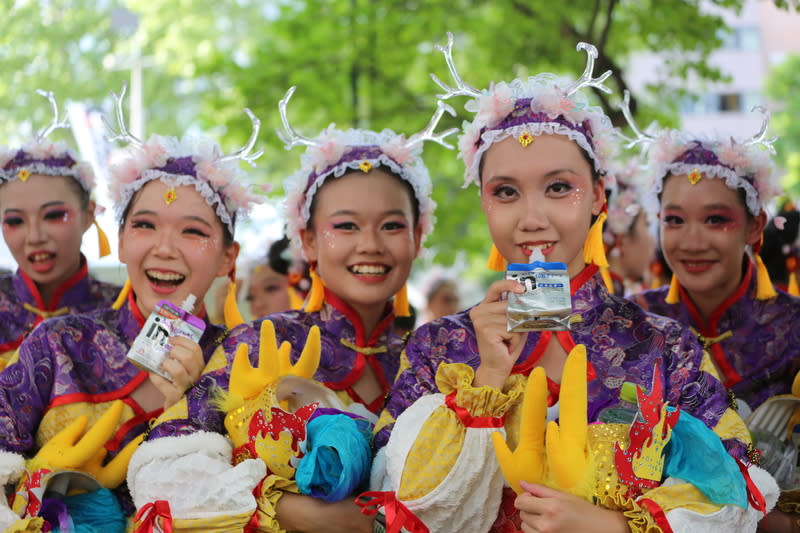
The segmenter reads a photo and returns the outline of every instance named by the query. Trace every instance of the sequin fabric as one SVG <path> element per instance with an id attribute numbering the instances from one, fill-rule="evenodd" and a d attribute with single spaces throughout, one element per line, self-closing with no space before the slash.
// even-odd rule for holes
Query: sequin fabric
<path id="1" fill-rule="evenodd" d="M 800 369 L 800 329 L 796 326 L 800 318 L 800 300 L 779 290 L 776 297 L 769 300 L 757 300 L 753 267 L 750 263 L 741 286 L 732 296 L 713 312 L 708 321 L 702 321 L 685 291 L 681 291 L 680 301 L 676 304 L 666 304 L 667 287 L 647 291 L 633 297 L 634 301 L 651 312 L 674 319 L 685 325 L 694 327 L 704 338 L 714 338 L 730 330 L 734 334 L 709 346 L 709 351 L 726 385 L 731 388 L 737 398 L 745 402 L 753 410 L 771 396 L 790 393 L 793 378 Z"/>

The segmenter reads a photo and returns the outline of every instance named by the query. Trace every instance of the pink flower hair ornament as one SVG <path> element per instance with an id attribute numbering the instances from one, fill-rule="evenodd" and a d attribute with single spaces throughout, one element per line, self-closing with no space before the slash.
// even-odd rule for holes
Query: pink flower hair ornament
<path id="1" fill-rule="evenodd" d="M 581 77 L 574 81 L 546 72 L 522 80 L 517 78 L 510 82 L 492 83 L 488 89 L 480 91 L 466 84 L 457 71 L 452 57 L 453 35 L 448 32 L 447 46 L 436 46 L 443 54 L 455 86 L 451 87 L 432 74 L 432 78 L 445 92 L 437 96 L 443 101 L 457 95 L 473 97 L 463 107 L 475 115 L 472 121 L 463 123 L 463 132 L 459 140 L 460 157 L 464 159 L 466 168 L 464 186 L 480 182 L 479 170 L 482 156 L 492 144 L 511 136 L 516 137 L 523 146 L 529 145 L 538 135 L 551 134 L 562 135 L 577 143 L 592 159 L 596 171 L 602 173 L 607 169 L 615 149 L 616 131 L 611 122 L 600 107 L 589 105 L 586 96 L 578 91 L 587 87 L 593 87 L 606 93 L 612 92 L 603 82 L 611 75 L 610 69 L 597 77 L 593 77 L 594 62 L 598 55 L 597 49 L 592 45 L 580 42 L 575 49 L 587 52 L 587 65 Z"/>
<path id="2" fill-rule="evenodd" d="M 315 138 L 302 137 L 292 128 L 287 117 L 286 108 L 296 88 L 292 86 L 278 105 L 284 129 L 276 132 L 287 150 L 299 145 L 307 146 L 306 152 L 301 156 L 301 168 L 286 180 L 284 185 L 286 196 L 284 207 L 287 226 L 287 236 L 291 239 L 293 250 L 302 254 L 300 231 L 306 228 L 311 215 L 311 205 L 315 194 L 327 179 L 340 177 L 348 172 L 359 170 L 366 173 L 375 168 L 385 168 L 410 184 L 418 205 L 423 242 L 433 229 L 435 202 L 431 199 L 432 185 L 428 171 L 421 157 L 424 141 L 433 141 L 447 148 L 454 148 L 445 141 L 446 137 L 456 132 L 455 128 L 439 133 L 434 132 L 445 111 L 455 117 L 454 109 L 440 100 L 432 118 L 424 130 L 408 138 L 387 129 L 380 132 L 361 129 L 338 130 L 332 125 L 325 129 Z"/>
<path id="3" fill-rule="evenodd" d="M 770 115 L 764 107 L 757 106 L 752 109 L 762 114 L 762 125 L 754 137 L 742 140 L 732 137 L 716 135 L 698 135 L 683 131 L 667 129 L 642 132 L 633 119 L 629 106 L 630 94 L 626 91 L 620 108 L 636 137 L 627 139 L 629 148 L 641 144 L 643 153 L 647 154 L 647 177 L 649 182 L 643 200 L 643 208 L 654 217 L 660 210 L 659 198 L 666 178 L 670 175 L 687 175 L 693 184 L 704 177 L 723 179 L 727 187 L 734 190 L 741 189 L 745 191 L 746 207 L 753 216 L 757 216 L 781 191 L 777 172 L 772 156 L 776 153 L 773 145 L 778 137 L 766 138 Z"/>
<path id="4" fill-rule="evenodd" d="M 252 124 L 251 136 L 245 146 L 229 155 L 225 155 L 218 144 L 206 138 L 187 138 L 181 139 L 153 134 L 146 142 L 140 141 L 126 129 L 122 104 L 127 89 L 124 85 L 119 96 L 112 92 L 115 103 L 119 134 L 109 127 L 114 136 L 109 140 L 127 142 L 125 159 L 111 168 L 111 180 L 109 185 L 118 222 L 122 223 L 122 216 L 134 194 L 148 182 L 157 179 L 172 187 L 187 185 L 193 186 L 202 196 L 233 235 L 236 221 L 247 215 L 253 204 L 261 203 L 263 199 L 251 193 L 244 172 L 240 170 L 239 162 L 244 161 L 253 166 L 255 160 L 263 154 L 261 150 L 251 154 L 260 130 L 260 120 L 248 109 L 244 109 Z"/>
<path id="5" fill-rule="evenodd" d="M 36 132 L 33 139 L 20 148 L 0 147 L 0 184 L 17 180 L 26 181 L 31 174 L 38 174 L 48 176 L 65 176 L 73 178 L 85 192 L 91 194 L 95 183 L 94 173 L 90 165 L 82 160 L 65 142 L 51 142 L 46 138 L 56 129 L 69 127 L 66 119 L 59 119 L 59 112 L 57 103 L 53 93 L 48 91 L 38 90 L 36 92 L 49 100 L 54 117 L 48 126 Z"/>

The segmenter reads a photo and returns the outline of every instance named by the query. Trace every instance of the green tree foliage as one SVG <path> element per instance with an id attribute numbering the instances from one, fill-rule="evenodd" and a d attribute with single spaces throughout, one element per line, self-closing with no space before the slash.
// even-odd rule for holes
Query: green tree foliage
<path id="1" fill-rule="evenodd" d="M 261 144 L 266 150 L 257 171 L 258 178 L 278 185 L 298 164 L 300 149 L 286 153 L 272 130 L 280 124 L 276 104 L 291 84 L 299 86 L 288 111 L 297 130 L 312 136 L 333 121 L 340 127 L 390 128 L 410 135 L 425 126 L 435 106 L 436 85 L 427 77 L 431 71 L 446 80 L 447 68 L 435 45 L 444 43 L 447 30 L 456 34 L 455 60 L 465 80 L 477 88 L 487 87 L 491 80 L 506 80 L 547 70 L 575 77 L 583 70 L 585 56 L 574 51 L 577 41 L 593 42 L 600 50 L 596 71 L 615 70 L 611 83 L 615 96 L 597 95 L 598 101 L 618 124 L 621 120 L 615 105 L 627 85 L 625 67 L 630 54 L 640 51 L 668 51 L 661 69 L 662 78 L 691 76 L 718 81 L 722 75 L 705 61 L 720 43 L 721 17 L 700 12 L 700 0 L 576 0 L 569 2 L 537 0 L 127 0 L 124 6 L 138 16 L 138 28 L 131 36 L 112 29 L 109 15 L 123 0 L 102 0 L 90 8 L 80 0 L 15 0 L 6 10 L 0 45 L 13 73 L 12 82 L 0 85 L 0 104 L 13 125 L 32 114 L 35 87 L 51 87 L 63 96 L 100 102 L 102 95 L 119 86 L 125 72 L 104 70 L 103 64 L 129 62 L 135 57 L 143 57 L 147 130 L 176 135 L 188 130 L 210 131 L 232 149 L 248 137 L 250 125 L 241 109 L 248 105 L 263 121 Z M 454 153 L 435 145 L 426 147 L 425 157 L 435 183 L 435 199 L 439 205 L 437 229 L 429 244 L 438 254 L 436 259 L 447 264 L 458 250 L 466 250 L 470 258 L 484 257 L 490 241 L 475 188 L 461 189 L 463 166 Z M 658 109 L 643 109 L 640 124 L 657 117 L 664 123 L 673 122 L 680 91 L 655 83 L 643 100 L 658 101 Z M 442 121 L 441 128 L 459 126 L 465 116 L 462 99 L 451 102 L 461 117 Z M 711 0 L 722 9 L 739 10 L 745 0 Z"/>
<path id="2" fill-rule="evenodd" d="M 767 84 L 767 91 L 770 98 L 778 103 L 777 107 L 778 111 L 772 114 L 771 131 L 779 136 L 776 148 L 781 166 L 786 169 L 786 173 L 783 184 L 788 195 L 793 198 L 800 196 L 800 123 L 797 119 L 800 115 L 800 99 L 797 95 L 797 88 L 800 84 L 800 54 L 789 57 L 782 63 L 770 72 Z"/>

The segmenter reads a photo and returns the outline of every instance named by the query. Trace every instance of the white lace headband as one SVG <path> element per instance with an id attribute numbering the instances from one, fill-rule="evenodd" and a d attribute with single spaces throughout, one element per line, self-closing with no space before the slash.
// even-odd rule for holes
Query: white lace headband
<path id="1" fill-rule="evenodd" d="M 229 155 L 224 155 L 218 144 L 206 138 L 187 138 L 181 139 L 153 134 L 146 142 L 140 141 L 126 129 L 122 107 L 125 91 L 124 87 L 119 96 L 113 93 L 119 132 L 114 134 L 110 140 L 128 142 L 126 159 L 112 167 L 110 188 L 118 221 L 122 223 L 122 215 L 135 193 L 150 181 L 158 179 L 171 187 L 164 199 L 167 204 L 174 200 L 169 193 L 176 187 L 186 185 L 194 187 L 215 211 L 220 220 L 233 235 L 236 221 L 245 216 L 254 203 L 261 203 L 262 199 L 251 193 L 246 183 L 246 177 L 239 167 L 239 162 L 244 161 L 254 167 L 255 161 L 264 151 L 251 152 L 258 137 L 260 122 L 249 109 L 245 110 L 253 126 L 250 138 L 245 146 Z"/>
<path id="2" fill-rule="evenodd" d="M 0 183 L 4 183 L 17 180 L 24 182 L 33 174 L 37 174 L 49 176 L 64 176 L 73 178 L 85 192 L 91 193 L 94 186 L 94 174 L 90 165 L 82 160 L 66 143 L 49 141 L 47 137 L 56 129 L 69 127 L 66 119 L 60 119 L 58 107 L 54 93 L 37 89 L 37 93 L 47 98 L 52 108 L 53 118 L 50 124 L 44 128 L 36 132 L 32 140 L 19 148 L 0 147 Z"/>
<path id="3" fill-rule="evenodd" d="M 444 139 L 458 130 L 452 129 L 439 133 L 434 132 L 445 111 L 455 116 L 455 111 L 443 102 L 439 102 L 435 113 L 425 129 L 409 138 L 388 129 L 379 132 L 360 129 L 338 130 L 333 125 L 323 131 L 315 138 L 302 137 L 290 125 L 286 111 L 288 103 L 296 88 L 291 87 L 279 104 L 284 130 L 277 133 L 288 150 L 299 145 L 307 146 L 306 152 L 301 156 L 301 168 L 285 181 L 287 233 L 295 250 L 301 250 L 300 230 L 306 228 L 311 215 L 310 210 L 314 196 L 327 179 L 340 177 L 348 172 L 358 170 L 367 173 L 374 168 L 385 168 L 411 185 L 418 206 L 423 239 L 432 231 L 435 204 L 431 198 L 432 186 L 428 171 L 421 157 L 424 141 L 432 141 L 448 148 L 453 148 Z"/>

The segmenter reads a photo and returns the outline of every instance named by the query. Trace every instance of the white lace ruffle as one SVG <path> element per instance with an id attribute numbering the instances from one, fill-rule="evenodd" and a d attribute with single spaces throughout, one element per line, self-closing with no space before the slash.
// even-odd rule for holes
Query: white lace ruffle
<path id="1" fill-rule="evenodd" d="M 477 150 L 473 158 L 471 166 L 467 169 L 464 187 L 468 187 L 471 183 L 480 184 L 480 163 L 483 155 L 493 144 L 511 136 L 515 137 L 527 133 L 535 137 L 542 135 L 562 135 L 575 142 L 589 155 L 594 162 L 594 167 L 597 172 L 602 172 L 606 169 L 604 159 L 598 156 L 583 134 L 559 123 L 551 122 L 544 123 L 528 123 L 515 126 L 502 130 L 488 130 L 483 132 L 481 136 L 483 143 Z"/>
<path id="2" fill-rule="evenodd" d="M 725 505 L 717 512 L 705 515 L 682 508 L 675 509 L 667 512 L 666 517 L 674 533 L 715 533 L 723 531 L 750 532 L 755 532 L 759 521 L 764 518 L 764 514 L 750 506 L 744 509 L 734 505 Z M 750 466 L 748 471 L 753 481 L 761 492 L 766 502 L 767 513 L 772 509 L 777 501 L 780 491 L 777 484 L 767 472 L 755 466 Z M 665 485 L 683 482 L 680 480 L 670 478 L 665 481 Z"/>
<path id="3" fill-rule="evenodd" d="M 748 210 L 755 216 L 778 195 L 782 193 L 779 176 L 769 150 L 762 144 L 720 135 L 700 135 L 685 131 L 667 129 L 650 133 L 655 139 L 650 145 L 646 145 L 648 162 L 648 201 L 645 207 L 648 213 L 657 213 L 659 209 L 657 197 L 663 189 L 663 182 L 668 174 L 687 174 L 696 167 L 709 177 L 725 178 L 727 186 L 733 189 L 743 188 L 746 192 Z M 698 142 L 703 148 L 714 153 L 722 165 L 694 165 L 674 162 L 683 154 L 697 145 Z"/>
<path id="4" fill-rule="evenodd" d="M 498 514 L 504 482 L 491 441 L 491 434 L 496 431 L 505 431 L 489 428 L 467 428 L 461 452 L 452 469 L 436 488 L 421 498 L 402 502 L 423 521 L 430 530 L 439 533 L 456 533 L 464 531 L 488 531 Z M 400 486 L 407 458 L 413 447 L 423 425 L 435 410 L 443 406 L 445 395 L 433 394 L 420 398 L 397 418 L 389 441 L 385 448 L 385 460 L 375 460 L 370 480 L 383 485 L 372 489 L 396 492 Z M 385 465 L 386 472 L 375 471 Z"/>
<path id="5" fill-rule="evenodd" d="M 696 170 L 703 174 L 703 179 L 710 179 L 719 178 L 724 180 L 727 187 L 734 190 L 744 189 L 746 196 L 746 207 L 753 216 L 757 216 L 762 211 L 758 193 L 751 183 L 728 168 L 718 165 L 698 165 L 682 163 L 674 163 L 665 165 L 658 165 L 654 173 L 663 177 L 654 181 L 651 187 L 647 189 L 642 198 L 643 207 L 648 214 L 655 217 L 660 211 L 660 196 L 663 191 L 664 183 L 668 175 L 679 176 L 687 175 Z"/>
<path id="6" fill-rule="evenodd" d="M 208 205 L 214 207 L 215 211 L 221 222 L 227 226 L 230 232 L 234 234 L 234 225 L 231 216 L 219 195 L 206 182 L 191 176 L 171 174 L 160 170 L 148 169 L 143 172 L 140 178 L 132 182 L 120 185 L 119 195 L 120 201 L 113 206 L 118 223 L 122 224 L 122 216 L 134 194 L 147 183 L 157 179 L 170 187 L 191 186 L 202 196 Z"/>
<path id="7" fill-rule="evenodd" d="M 91 193 L 94 182 L 94 176 L 90 166 L 78 163 L 72 167 L 54 166 L 47 165 L 41 162 L 27 164 L 23 167 L 11 170 L 4 170 L 0 169 L 0 182 L 11 182 L 19 179 L 18 174 L 23 168 L 27 170 L 32 174 L 38 174 L 48 176 L 63 176 L 73 178 L 81 187 L 86 192 Z"/>
<path id="8" fill-rule="evenodd" d="M 167 500 L 174 518 L 183 519 L 207 518 L 255 511 L 256 503 L 252 491 L 266 474 L 266 468 L 262 460 L 247 459 L 234 467 L 231 463 L 231 448 L 229 442 L 221 435 L 201 432 L 183 437 L 169 437 L 146 442 L 135 453 L 128 471 L 128 484 L 137 510 L 152 501 Z"/>

